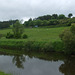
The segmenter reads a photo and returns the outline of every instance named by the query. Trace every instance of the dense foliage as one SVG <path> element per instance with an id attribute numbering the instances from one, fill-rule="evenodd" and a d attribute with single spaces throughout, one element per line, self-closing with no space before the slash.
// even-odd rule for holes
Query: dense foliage
<path id="1" fill-rule="evenodd" d="M 75 53 L 75 24 L 72 24 L 70 29 L 67 29 L 63 31 L 60 35 L 60 37 L 64 44 L 65 50 L 63 50 L 67 53 L 71 53 L 69 54 L 74 53 Z"/>
<path id="2" fill-rule="evenodd" d="M 13 34 L 9 32 L 6 34 L 6 38 L 9 39 L 14 38 L 14 34 Z"/>
<path id="3" fill-rule="evenodd" d="M 11 27 L 9 26 L 14 24 L 15 23 L 17 23 L 15 22 L 19 20 L 10 20 L 8 21 L 3 21 L 1 22 L 0 20 L 0 29 L 7 28 Z"/>
<path id="4" fill-rule="evenodd" d="M 13 38 L 17 39 L 24 38 L 24 39 L 28 37 L 27 36 L 25 33 L 22 37 L 22 35 L 24 31 L 24 26 L 19 22 L 21 21 L 16 21 L 15 25 L 14 23 L 13 26 L 12 31 L 13 33 L 8 32 L 6 36 L 6 38 L 10 39 Z"/>
<path id="5" fill-rule="evenodd" d="M 13 25 L 13 29 L 12 29 L 14 34 L 14 38 L 21 38 L 22 35 L 24 31 L 24 28 L 22 24 L 18 21 Z"/>
<path id="6" fill-rule="evenodd" d="M 71 13 L 67 15 L 69 16 L 67 17 L 63 14 L 58 15 L 58 14 L 47 15 L 41 16 L 37 18 L 33 19 L 30 18 L 29 20 L 24 22 L 24 26 L 27 27 L 44 27 L 48 26 L 49 27 L 54 26 L 52 27 L 59 26 L 70 26 L 72 24 L 70 23 L 75 23 L 75 17 L 71 18 L 72 14 Z"/>
<path id="7" fill-rule="evenodd" d="M 25 39 L 29 37 L 25 34 L 23 34 L 22 38 Z"/>

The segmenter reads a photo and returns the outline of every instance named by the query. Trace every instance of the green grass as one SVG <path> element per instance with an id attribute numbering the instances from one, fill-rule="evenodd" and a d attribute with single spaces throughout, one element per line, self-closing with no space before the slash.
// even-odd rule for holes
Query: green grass
<path id="1" fill-rule="evenodd" d="M 5 74 L 4 72 L 0 72 L 0 75 L 11 75 L 9 74 Z"/>
<path id="2" fill-rule="evenodd" d="M 29 51 L 40 51 L 44 52 L 42 51 L 47 52 L 53 52 L 54 51 L 59 52 L 63 52 L 64 51 L 64 47 L 62 46 L 64 46 L 59 37 L 59 34 L 65 29 L 70 27 L 60 27 L 58 28 L 29 28 L 25 29 L 25 32 L 23 33 L 28 35 L 28 38 L 26 39 L 11 39 L 1 38 L 0 41 L 0 48 L 7 49 L 8 49 L 17 50 L 15 49 L 22 51 L 20 50 Z M 5 29 L 7 30 L 3 29 L 5 30 L 0 30 L 0 34 L 4 34 L 4 35 L 8 32 L 12 32 L 12 30 L 10 29 Z"/>
<path id="3" fill-rule="evenodd" d="M 59 35 L 65 28 L 69 28 L 67 27 L 60 27 L 56 28 L 26 28 L 24 33 L 28 35 L 28 38 L 26 39 L 18 39 L 17 42 L 18 40 L 21 41 L 19 40 L 25 41 L 23 40 L 28 41 L 47 41 L 45 42 L 52 41 L 50 42 L 56 41 L 60 41 Z M 12 32 L 12 29 L 3 29 L 5 30 L 0 30 L 0 34 L 2 34 L 6 35 L 7 32 Z M 0 40 L 7 40 L 8 42 L 8 39 L 3 38 L 1 39 Z M 17 40 L 15 39 L 9 39 L 12 40 Z"/>

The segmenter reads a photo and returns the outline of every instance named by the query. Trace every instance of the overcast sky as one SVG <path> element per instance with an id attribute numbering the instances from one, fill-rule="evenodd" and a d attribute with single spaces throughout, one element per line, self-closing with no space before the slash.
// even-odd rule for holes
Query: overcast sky
<path id="1" fill-rule="evenodd" d="M 25 19 L 26 20 L 30 18 L 34 18 L 40 16 L 50 14 L 65 14 L 66 16 L 70 13 L 73 13 L 71 14 L 75 15 L 75 0 L 0 0 L 0 20 L 4 20 L 17 19 Z"/>

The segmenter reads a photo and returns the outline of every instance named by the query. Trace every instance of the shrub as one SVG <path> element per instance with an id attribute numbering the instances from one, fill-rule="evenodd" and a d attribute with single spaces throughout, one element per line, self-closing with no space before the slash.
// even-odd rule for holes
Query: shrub
<path id="1" fill-rule="evenodd" d="M 71 26 L 70 30 L 75 36 L 75 24 L 74 22 Z"/>
<path id="2" fill-rule="evenodd" d="M 13 30 L 12 28 L 14 36 L 16 39 L 22 38 L 21 37 L 24 31 L 24 28 L 22 24 L 18 21 L 13 25 Z"/>
<path id="3" fill-rule="evenodd" d="M 63 42 L 65 47 L 65 51 L 63 52 L 70 54 L 75 52 L 75 26 L 74 28 L 75 25 L 72 25 L 69 31 L 69 29 L 64 30 L 60 35 L 60 37 L 62 41 Z"/>
<path id="4" fill-rule="evenodd" d="M 8 32 L 6 36 L 6 38 L 11 39 L 9 38 L 14 38 L 14 35 L 9 32 Z"/>
<path id="5" fill-rule="evenodd" d="M 43 46 L 43 51 L 48 52 L 54 52 L 54 50 L 53 46 L 51 42 L 47 43 L 46 42 Z"/>
<path id="6" fill-rule="evenodd" d="M 28 51 L 31 51 L 32 50 L 32 46 L 34 42 L 35 41 L 28 41 L 24 43 L 24 49 Z"/>
<path id="7" fill-rule="evenodd" d="M 54 43 L 52 44 L 55 51 L 58 52 L 64 52 L 64 46 L 63 42 L 59 41 L 54 41 L 56 42 L 52 42 Z"/>
<path id="8" fill-rule="evenodd" d="M 25 33 L 23 36 L 23 39 L 29 38 L 28 37 Z"/>

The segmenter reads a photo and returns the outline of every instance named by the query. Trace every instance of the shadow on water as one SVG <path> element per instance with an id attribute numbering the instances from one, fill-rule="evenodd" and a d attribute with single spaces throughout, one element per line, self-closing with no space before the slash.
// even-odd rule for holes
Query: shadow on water
<path id="1" fill-rule="evenodd" d="M 32 60 L 33 58 L 40 60 L 40 62 L 43 61 L 47 61 L 47 65 L 49 63 L 50 65 L 50 61 L 52 63 L 61 61 L 64 63 L 60 63 L 60 66 L 58 68 L 59 72 L 60 72 L 62 73 L 57 75 L 75 75 L 75 56 L 71 57 L 72 56 L 67 56 L 63 54 L 59 53 L 42 53 L 38 52 L 40 53 L 32 52 L 26 52 L 22 54 L 17 53 L 19 54 L 12 54 L 1 52 L 0 53 L 0 57 L 1 55 L 8 56 L 13 56 L 12 59 L 12 63 L 15 64 L 16 67 L 22 69 L 26 70 L 25 67 L 24 63 L 28 64 L 27 63 L 28 59 Z M 38 74 L 41 75 L 45 75 L 43 74 Z M 50 69 L 52 68 L 47 68 Z M 48 73 L 47 75 L 49 75 Z M 33 60 L 33 61 L 34 61 L 35 60 Z M 30 62 L 31 62 L 31 61 L 30 60 Z M 38 62 L 38 61 L 37 60 L 37 62 Z M 28 63 L 29 63 L 29 62 L 28 61 Z M 43 62 L 42 63 L 43 65 Z M 40 64 L 39 65 L 40 67 Z M 46 65 L 46 64 L 45 63 L 45 65 Z M 34 74 L 33 73 L 33 75 L 34 75 Z M 36 73 L 36 75 L 37 75 L 37 74 Z M 51 75 L 52 75 L 52 74 L 51 73 Z"/>

